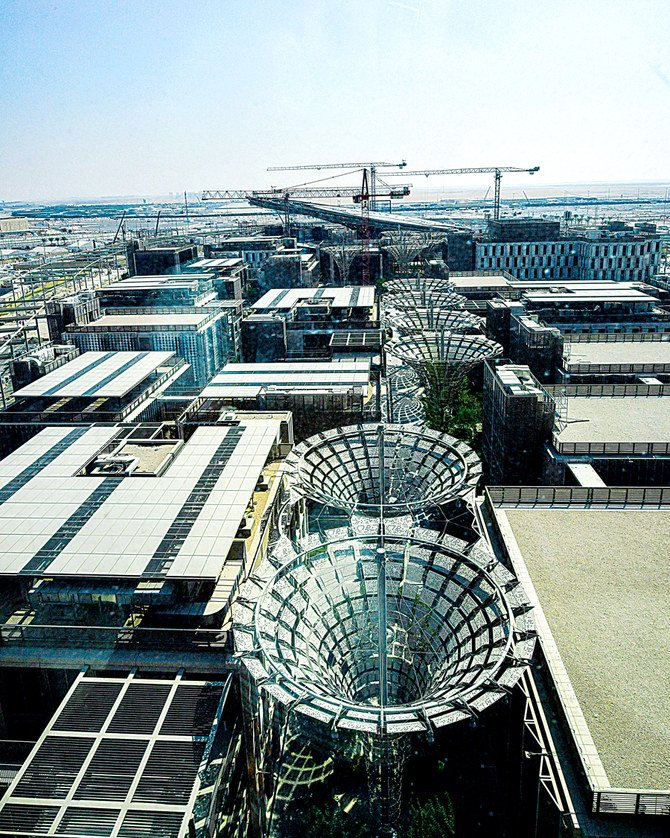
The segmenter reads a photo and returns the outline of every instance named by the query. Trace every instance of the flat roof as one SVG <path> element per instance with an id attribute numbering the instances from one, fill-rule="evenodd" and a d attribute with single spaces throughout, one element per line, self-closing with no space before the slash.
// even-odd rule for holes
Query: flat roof
<path id="1" fill-rule="evenodd" d="M 602 396 L 567 396 L 567 426 L 556 433 L 559 443 L 572 442 L 663 442 L 670 441 L 670 397 L 658 396 L 614 397 Z"/>
<path id="2" fill-rule="evenodd" d="M 541 643 L 593 787 L 658 790 L 670 790 L 670 624 L 670 565 L 667 560 L 667 546 L 670 541 L 670 510 L 590 509 L 574 508 L 495 509 L 517 573 L 536 607 L 536 617 Z"/>
<path id="3" fill-rule="evenodd" d="M 190 287 L 202 281 L 211 281 L 214 276 L 210 273 L 194 273 L 167 275 L 138 275 L 104 286 L 100 291 L 105 292 L 109 291 L 120 292 L 142 290 L 150 290 L 163 288 L 174 289 L 182 287 Z"/>
<path id="4" fill-rule="evenodd" d="M 95 398 L 124 396 L 174 356 L 174 352 L 90 351 L 83 354 L 48 374 L 15 392 L 15 396 L 23 398 L 38 398 L 86 397 Z"/>
<path id="5" fill-rule="evenodd" d="M 483 288 L 488 287 L 497 288 L 510 287 L 510 281 L 503 276 L 485 276 L 465 277 L 455 276 L 451 275 L 448 280 L 457 288 Z"/>
<path id="6" fill-rule="evenodd" d="M 370 359 L 355 359 L 319 362 L 260 363 L 256 364 L 242 363 L 228 363 L 199 394 L 205 398 L 255 396 L 263 390 L 300 390 L 349 389 L 353 387 L 368 387 L 370 378 Z"/>
<path id="7" fill-rule="evenodd" d="M 105 328 L 111 330 L 131 326 L 197 326 L 210 319 L 212 315 L 210 311 L 197 312 L 189 308 L 184 313 L 158 314 L 120 314 L 106 315 L 88 324 L 74 326 L 72 330 L 78 332 Z"/>
<path id="8" fill-rule="evenodd" d="M 372 307 L 375 302 L 375 290 L 373 286 L 355 286 L 351 287 L 332 287 L 272 289 L 252 305 L 255 310 L 272 309 L 284 309 L 289 310 L 301 301 L 314 300 L 329 303 L 335 307 Z"/>
<path id="9" fill-rule="evenodd" d="M 659 299 L 636 289 L 621 289 L 585 290 L 566 291 L 561 290 L 557 291 L 528 291 L 523 294 L 524 299 L 530 302 L 595 302 L 612 303 L 616 302 L 653 303 L 658 303 Z"/>
<path id="10" fill-rule="evenodd" d="M 578 364 L 670 364 L 670 340 L 636 341 L 616 341 L 589 341 L 569 343 L 565 361 L 566 367 Z"/>
<path id="11" fill-rule="evenodd" d="M 280 434 L 280 419 L 246 419 L 238 425 L 199 427 L 160 476 L 81 476 L 77 474 L 102 449 L 109 453 L 111 443 L 122 445 L 124 428 L 116 427 L 48 427 L 0 462 L 0 575 L 38 577 L 218 579 L 267 458 Z"/>

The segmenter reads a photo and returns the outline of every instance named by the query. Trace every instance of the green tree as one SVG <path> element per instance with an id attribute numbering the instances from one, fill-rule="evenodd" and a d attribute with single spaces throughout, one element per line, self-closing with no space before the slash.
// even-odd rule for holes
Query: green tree
<path id="1" fill-rule="evenodd" d="M 409 823 L 405 838 L 444 838 L 456 835 L 454 811 L 450 796 L 446 791 L 420 803 L 416 803 L 411 806 L 409 816 Z"/>

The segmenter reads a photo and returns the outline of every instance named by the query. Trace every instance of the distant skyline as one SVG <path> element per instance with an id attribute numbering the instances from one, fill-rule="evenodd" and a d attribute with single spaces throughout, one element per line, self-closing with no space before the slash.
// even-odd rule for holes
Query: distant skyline
<path id="1" fill-rule="evenodd" d="M 407 160 L 409 168 L 509 165 L 542 167 L 534 177 L 511 177 L 503 186 L 523 188 L 582 183 L 670 183 L 667 137 L 670 133 L 670 53 L 666 46 L 670 23 L 670 0 L 458 0 L 295 0 L 290 5 L 278 0 L 139 0 L 0 0 L 0 201 L 41 200 L 128 195 L 151 196 L 213 188 L 258 188 L 322 178 L 329 172 L 265 172 L 266 166 L 353 160 Z M 482 175 L 468 178 L 437 177 L 414 186 L 437 192 L 489 185 Z"/>

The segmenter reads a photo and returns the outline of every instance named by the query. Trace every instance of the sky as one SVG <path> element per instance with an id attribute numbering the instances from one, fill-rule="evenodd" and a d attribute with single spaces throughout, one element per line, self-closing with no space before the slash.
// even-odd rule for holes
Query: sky
<path id="1" fill-rule="evenodd" d="M 670 0 L 291 0 L 25 0 L 0 0 L 0 201 L 41 200 L 120 195 L 159 195 L 186 190 L 265 187 L 314 180 L 320 173 L 267 173 L 266 166 L 305 163 L 406 159 L 411 168 L 505 165 L 542 167 L 532 184 L 670 181 L 670 49 Z M 450 180 L 452 184 L 485 183 L 479 177 Z M 439 190 L 448 181 L 436 177 L 429 185 Z"/>

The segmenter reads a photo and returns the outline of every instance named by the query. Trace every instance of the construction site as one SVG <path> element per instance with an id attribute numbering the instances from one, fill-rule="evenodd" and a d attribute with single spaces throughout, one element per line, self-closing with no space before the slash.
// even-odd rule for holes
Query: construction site
<path id="1" fill-rule="evenodd" d="M 557 836 L 662 836 L 670 826 L 670 791 L 664 763 L 670 686 L 662 669 L 664 628 L 661 611 L 640 601 L 646 575 L 633 555 L 647 519 L 660 522 L 646 534 L 657 580 L 667 575 L 657 560 L 670 502 L 670 430 L 664 416 L 670 300 L 660 275 L 664 246 L 657 230 L 569 229 L 557 218 L 513 217 L 506 206 L 502 177 L 534 175 L 539 166 L 412 169 L 404 160 L 269 167 L 311 178 L 292 187 L 206 190 L 169 208 L 105 209 L 93 248 L 1 264 L 9 288 L 0 301 L 1 445 L 0 454 L 0 835 L 201 838 Z M 438 218 L 410 203 L 414 178 L 483 174 L 491 183 L 475 223 Z M 7 229 L 13 243 L 63 221 L 84 223 L 74 206 L 50 217 L 44 207 L 21 230 Z M 584 582 L 593 573 L 600 579 L 594 603 Z"/>

